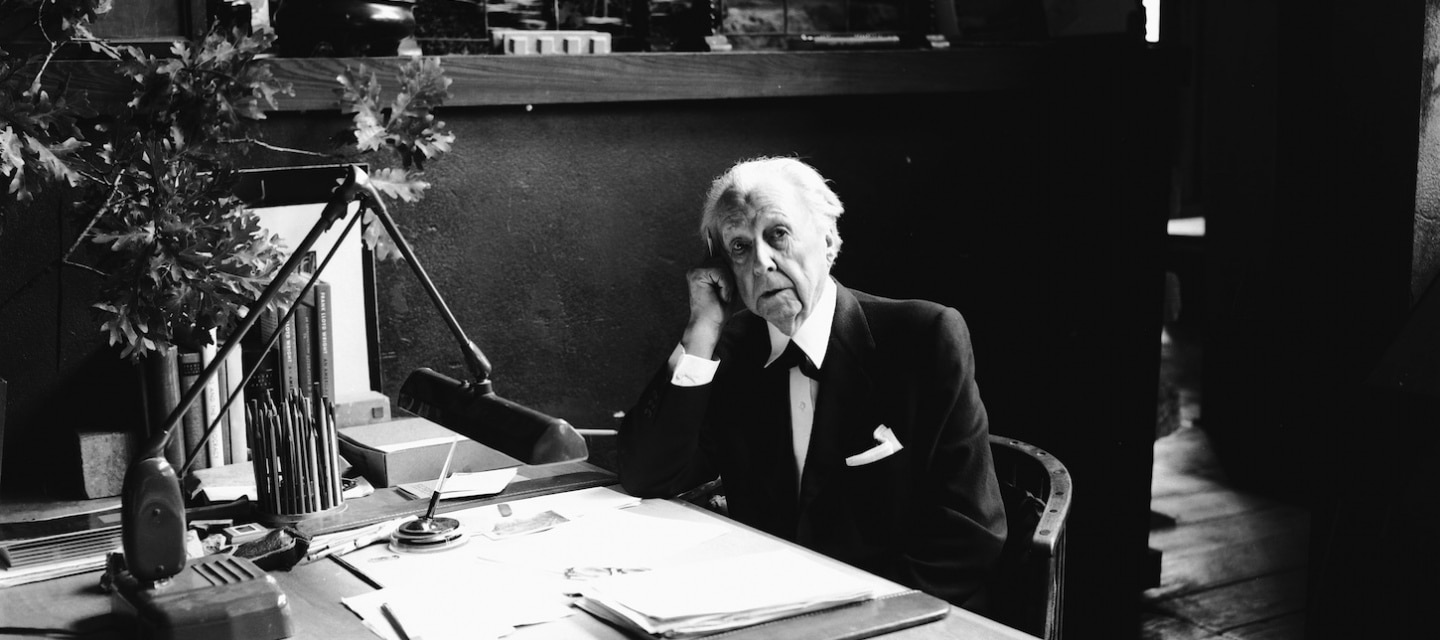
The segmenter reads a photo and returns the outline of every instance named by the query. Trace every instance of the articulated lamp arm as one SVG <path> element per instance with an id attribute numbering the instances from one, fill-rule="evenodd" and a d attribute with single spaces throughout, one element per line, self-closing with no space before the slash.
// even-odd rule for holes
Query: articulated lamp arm
<path id="1" fill-rule="evenodd" d="M 490 378 L 491 365 L 475 343 L 467 337 L 386 208 L 383 200 L 371 185 L 362 185 L 368 194 L 367 203 L 384 227 L 452 333 L 466 361 L 472 380 L 461 382 L 424 367 L 413 371 L 399 390 L 397 405 L 458 433 L 531 465 L 550 464 L 588 459 L 588 447 L 581 433 L 564 420 L 550 416 L 497 395 L 493 390 Z"/>
<path id="2" fill-rule="evenodd" d="M 353 167 L 344 182 L 335 190 L 312 229 L 283 265 L 209 365 L 199 375 L 167 418 L 162 427 L 156 430 L 127 470 L 121 494 L 122 542 L 128 571 L 138 580 L 148 583 L 164 580 L 178 574 L 185 566 L 185 508 L 178 475 L 165 456 L 165 451 L 184 415 L 200 396 L 206 383 L 214 378 L 229 356 L 258 321 L 259 311 L 272 303 L 318 239 L 346 214 L 348 204 L 364 193 L 364 186 L 369 184 L 359 169 Z"/>

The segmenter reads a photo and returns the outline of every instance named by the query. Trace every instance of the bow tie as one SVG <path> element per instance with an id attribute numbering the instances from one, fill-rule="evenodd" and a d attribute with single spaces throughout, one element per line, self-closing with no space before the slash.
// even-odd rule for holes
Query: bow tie
<path id="1" fill-rule="evenodd" d="M 792 340 L 783 352 L 770 366 L 786 370 L 798 366 L 803 374 L 812 379 L 819 379 L 819 369 L 813 364 L 809 358 Z"/>

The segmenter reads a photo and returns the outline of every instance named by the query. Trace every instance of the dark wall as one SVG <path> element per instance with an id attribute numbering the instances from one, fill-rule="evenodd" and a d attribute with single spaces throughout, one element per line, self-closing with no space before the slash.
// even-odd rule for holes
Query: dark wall
<path id="1" fill-rule="evenodd" d="M 1421 69 L 1425 3 L 1373 3 L 1356 0 L 1327 0 L 1291 12 L 1274 3 L 1207 3 L 1204 8 L 1200 117 L 1202 178 L 1209 248 L 1204 423 L 1231 475 L 1249 488 L 1312 508 L 1306 630 L 1310 638 L 1399 637 L 1429 626 L 1425 608 L 1435 596 L 1434 584 L 1409 578 L 1436 572 L 1434 558 L 1414 555 L 1408 531 L 1415 505 L 1424 503 L 1436 447 L 1436 401 L 1373 383 L 1372 374 L 1410 315 L 1413 282 L 1426 275 L 1412 272 L 1412 244 L 1416 242 L 1417 164 L 1422 92 L 1433 69 Z"/>
<path id="2" fill-rule="evenodd" d="M 1087 47 L 1057 53 L 1031 90 L 1000 93 L 486 108 L 448 108 L 440 114 L 457 135 L 456 152 L 430 166 L 426 177 L 435 185 L 421 205 L 395 208 L 399 223 L 466 330 L 492 361 L 497 392 L 585 427 L 612 427 L 679 338 L 687 309 L 683 274 L 701 255 L 696 223 L 701 197 L 710 180 L 738 159 L 765 154 L 799 155 L 830 178 L 848 209 L 839 226 L 846 242 L 835 273 L 846 284 L 885 296 L 932 298 L 958 307 L 972 325 L 980 382 L 994 432 L 1022 438 L 1052 451 L 1071 468 L 1077 497 L 1070 532 L 1067 634 L 1085 639 L 1133 636 L 1146 540 L 1160 312 L 1158 253 L 1166 215 L 1170 97 L 1162 70 L 1137 48 Z M 378 271 L 384 387 L 392 396 L 409 371 L 423 365 L 463 378 L 459 353 L 406 268 L 386 263 Z M 345 122 L 338 115 L 278 114 L 268 123 L 267 140 L 286 146 L 314 149 Z M 613 460 L 610 442 L 594 441 L 596 463 Z M 259 162 L 298 165 L 296 158 L 276 155 Z"/>

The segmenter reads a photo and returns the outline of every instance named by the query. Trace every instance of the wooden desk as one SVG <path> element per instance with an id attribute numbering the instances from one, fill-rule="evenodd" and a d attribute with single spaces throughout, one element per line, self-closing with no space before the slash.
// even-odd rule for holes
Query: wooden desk
<path id="1" fill-rule="evenodd" d="M 54 629 L 83 633 L 92 638 L 125 638 L 124 621 L 110 614 L 110 598 L 98 589 L 99 571 L 80 575 L 0 590 L 0 627 Z M 339 601 L 343 598 L 372 591 L 374 587 L 331 558 L 272 573 L 288 598 L 296 640 L 347 638 L 366 640 L 377 637 Z M 670 519 L 724 523 L 728 532 L 705 545 L 704 556 L 722 557 L 782 546 L 807 554 L 812 552 L 683 502 L 649 500 L 634 508 L 646 514 Z M 1035 640 L 1034 637 L 953 606 L 948 616 L 940 620 L 887 635 L 890 640 L 924 640 L 950 638 L 973 640 Z M 590 638 L 598 640 L 626 640 L 619 631 L 582 611 L 567 618 L 540 626 L 522 627 L 509 637 L 519 640 Z"/>

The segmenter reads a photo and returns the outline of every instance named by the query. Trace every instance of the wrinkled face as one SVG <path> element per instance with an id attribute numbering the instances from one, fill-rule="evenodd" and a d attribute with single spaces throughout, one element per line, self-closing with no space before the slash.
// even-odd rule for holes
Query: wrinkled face
<path id="1" fill-rule="evenodd" d="M 800 198 L 787 190 L 764 197 L 750 198 L 738 214 L 726 218 L 720 227 L 722 245 L 732 268 L 739 294 L 748 309 L 775 325 L 787 335 L 792 335 L 795 329 L 813 310 L 830 269 L 830 253 L 834 243 L 827 226 L 811 214 Z"/>

